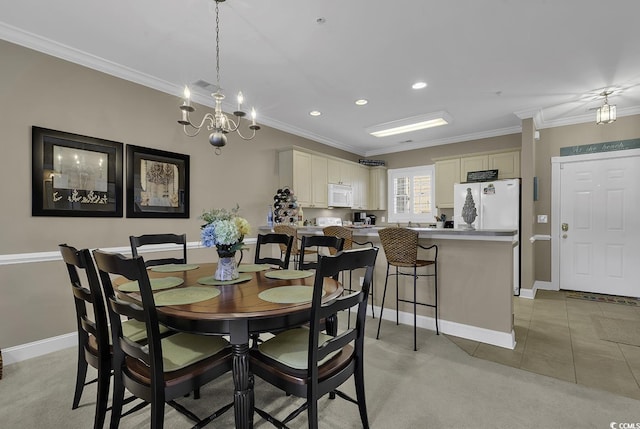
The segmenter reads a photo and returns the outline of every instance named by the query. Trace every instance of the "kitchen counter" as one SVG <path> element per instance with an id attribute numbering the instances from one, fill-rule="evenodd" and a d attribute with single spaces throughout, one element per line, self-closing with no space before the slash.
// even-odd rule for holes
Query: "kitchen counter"
<path id="1" fill-rule="evenodd" d="M 513 328 L 513 293 L 515 248 L 519 244 L 516 230 L 479 230 L 424 228 L 410 228 L 418 230 L 421 245 L 437 244 L 438 248 L 438 289 L 440 330 L 444 333 L 511 349 L 515 348 L 515 334 Z M 381 248 L 376 262 L 373 304 L 380 307 L 387 266 L 385 254 Z M 369 241 L 381 247 L 377 233 L 384 226 L 354 227 L 354 241 Z M 395 285 L 387 288 L 384 318 L 395 321 Z M 418 308 L 418 326 L 435 330 L 432 308 Z M 413 325 L 413 306 L 400 302 L 400 322 Z M 406 297 L 413 295 L 412 278 L 401 275 L 400 284 L 400 294 Z M 432 287 L 421 287 L 422 277 L 418 282 L 418 300 L 425 302 L 432 300 Z M 322 234 L 322 227 L 304 226 L 297 229 L 300 235 Z M 271 232 L 271 228 L 265 226 L 258 228 L 261 233 Z M 392 333 L 383 329 L 381 340 Z M 378 318 L 380 309 L 375 311 Z"/>
<path id="2" fill-rule="evenodd" d="M 500 241 L 517 242 L 517 230 L 499 230 L 495 229 L 477 230 L 442 228 L 416 227 L 411 227 L 412 230 L 418 231 L 421 238 L 467 240 Z M 392 227 L 396 225 L 387 225 L 389 226 L 345 227 L 354 230 L 354 236 L 369 237 L 377 237 L 379 230 L 388 227 Z M 299 234 L 306 235 L 321 235 L 324 227 L 316 226 L 302 226 L 296 228 Z M 272 228 L 265 226 L 261 226 L 258 228 L 261 233 L 273 232 Z"/>

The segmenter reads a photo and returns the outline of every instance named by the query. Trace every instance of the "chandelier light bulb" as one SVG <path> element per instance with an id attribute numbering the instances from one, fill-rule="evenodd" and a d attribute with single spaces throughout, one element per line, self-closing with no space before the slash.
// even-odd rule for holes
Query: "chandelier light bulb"
<path id="1" fill-rule="evenodd" d="M 237 96 L 238 106 L 238 110 L 241 110 L 241 107 L 244 101 L 244 98 L 242 92 L 240 91 Z"/>
<path id="2" fill-rule="evenodd" d="M 188 87 L 189 86 L 185 86 L 184 93 L 184 98 L 187 100 L 191 99 L 190 98 L 190 91 Z"/>

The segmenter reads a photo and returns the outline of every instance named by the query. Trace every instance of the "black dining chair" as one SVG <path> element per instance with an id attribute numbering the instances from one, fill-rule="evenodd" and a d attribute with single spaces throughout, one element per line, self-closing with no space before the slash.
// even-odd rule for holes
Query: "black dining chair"
<path id="1" fill-rule="evenodd" d="M 267 234 L 258 234 L 254 262 L 256 264 L 268 264 L 279 267 L 281 269 L 287 269 L 289 266 L 294 237 L 286 234 L 269 233 Z M 271 251 L 272 244 L 279 244 L 281 256 L 278 258 L 271 256 L 263 256 L 267 251 Z M 284 246 L 284 251 L 281 250 L 282 246 Z"/>
<path id="2" fill-rule="evenodd" d="M 186 234 L 179 234 L 168 233 L 164 234 L 149 234 L 138 236 L 130 236 L 129 238 L 133 257 L 139 257 L 139 249 L 144 246 L 166 244 L 175 244 L 181 246 L 182 250 L 182 257 L 174 257 L 154 259 L 145 258 L 145 263 L 147 267 L 171 264 L 187 264 L 187 259 Z"/>
<path id="3" fill-rule="evenodd" d="M 220 336 L 208 336 L 185 333 L 179 333 L 162 338 L 160 334 L 158 313 L 143 257 L 126 258 L 122 255 L 95 250 L 93 253 L 106 298 L 112 333 L 114 381 L 111 427 L 117 429 L 121 416 L 125 389 L 151 404 L 151 428 L 162 429 L 164 422 L 164 408 L 165 402 L 197 423 L 197 427 L 202 427 L 232 407 L 232 403 L 226 405 L 203 420 L 173 400 L 186 395 L 231 370 L 232 366 L 231 351 L 228 342 Z M 141 302 L 124 301 L 116 298 L 112 282 L 112 276 L 121 276 L 129 280 L 138 282 Z M 145 323 L 147 335 L 147 345 L 142 345 L 124 337 L 120 321 L 123 316 Z"/>
<path id="4" fill-rule="evenodd" d="M 340 237 L 344 239 L 343 250 L 349 250 L 355 247 L 353 245 L 375 247 L 372 241 L 357 241 L 353 239 L 353 229 L 338 225 L 332 225 L 327 227 L 323 228 L 323 235 Z M 344 280 L 344 271 L 342 275 L 343 280 L 342 283 L 346 294 L 354 291 L 352 284 L 352 276 L 353 272 L 349 270 L 349 279 L 348 286 Z M 374 303 L 374 288 L 375 282 L 373 279 L 370 290 L 371 300 L 370 299 L 371 305 L 372 318 L 375 318 Z M 335 250 L 330 249 L 330 254 L 336 254 Z M 350 319 L 349 317 L 348 323 L 350 323 Z"/>
<path id="5" fill-rule="evenodd" d="M 88 384 L 97 382 L 96 407 L 93 428 L 102 428 L 107 410 L 109 389 L 111 373 L 111 353 L 109 337 L 109 331 L 105 306 L 96 270 L 88 248 L 79 250 L 66 244 L 60 244 L 59 249 L 68 272 L 75 304 L 78 339 L 78 352 L 75 390 L 72 409 L 78 408 L 84 388 Z M 86 382 L 88 364 L 97 370 L 97 378 Z M 83 285 L 79 271 L 84 273 L 88 288 Z"/>
<path id="6" fill-rule="evenodd" d="M 318 265 L 322 250 L 323 249 L 329 254 L 341 251 L 343 250 L 344 242 L 344 238 L 334 236 L 316 235 L 311 235 L 307 236 L 302 236 L 298 259 L 298 269 L 301 270 L 315 269 Z M 316 249 L 315 255 L 305 251 L 311 248 Z M 311 259 L 304 259 L 306 255 Z"/>
<path id="7" fill-rule="evenodd" d="M 366 308 L 378 248 L 363 248 L 340 252 L 333 256 L 321 256 L 316 270 L 313 291 L 310 328 L 297 328 L 285 331 L 264 342 L 251 352 L 250 364 L 254 374 L 289 394 L 306 399 L 304 404 L 280 421 L 266 411 L 256 408 L 257 413 L 279 428 L 285 428 L 288 422 L 306 409 L 309 428 L 318 428 L 318 400 L 324 395 L 333 393 L 358 405 L 363 428 L 369 428 L 365 396 L 363 356 L 366 314 Z M 353 294 L 339 297 L 329 302 L 323 302 L 323 287 L 326 277 L 334 278 L 342 271 L 351 270 L 365 268 L 364 282 L 361 290 Z M 355 308 L 357 315 L 355 326 L 337 335 L 327 335 L 322 332 L 322 319 L 348 308 Z M 337 389 L 353 375 L 355 383 L 356 400 Z"/>

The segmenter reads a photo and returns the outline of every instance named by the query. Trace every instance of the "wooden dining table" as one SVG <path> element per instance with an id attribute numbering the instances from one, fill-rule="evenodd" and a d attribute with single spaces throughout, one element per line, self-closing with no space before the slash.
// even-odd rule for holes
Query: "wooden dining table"
<path id="1" fill-rule="evenodd" d="M 183 283 L 175 288 L 198 286 L 220 289 L 220 294 L 213 298 L 190 304 L 157 306 L 158 316 L 161 323 L 177 331 L 209 335 L 228 335 L 232 350 L 234 395 L 235 428 L 253 428 L 254 402 L 253 379 L 249 362 L 250 337 L 254 334 L 271 332 L 302 325 L 310 320 L 311 301 L 292 303 L 279 303 L 267 301 L 259 297 L 260 293 L 276 287 L 302 285 L 313 287 L 315 276 L 296 279 L 272 279 L 264 275 L 272 270 L 242 273 L 247 280 L 234 284 L 206 286 L 199 283 L 203 278 L 212 276 L 216 268 L 216 263 L 197 264 L 197 268 L 183 271 L 159 272 L 148 269 L 150 279 L 164 277 L 176 277 L 182 279 Z M 328 278 L 324 280 L 325 300 L 330 300 L 340 295 L 344 289 L 338 281 Z M 118 295 L 130 299 L 139 299 L 139 294 L 117 291 Z M 116 288 L 128 280 L 121 278 L 114 281 Z"/>

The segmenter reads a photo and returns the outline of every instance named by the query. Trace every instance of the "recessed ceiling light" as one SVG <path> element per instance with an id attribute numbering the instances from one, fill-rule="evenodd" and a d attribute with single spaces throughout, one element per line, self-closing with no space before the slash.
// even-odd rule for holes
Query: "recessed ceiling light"
<path id="1" fill-rule="evenodd" d="M 320 116 L 322 113 L 321 112 L 317 110 L 314 110 L 309 112 L 309 115 L 314 116 Z"/>
<path id="2" fill-rule="evenodd" d="M 361 106 L 366 105 L 368 102 L 368 100 L 364 99 L 359 99 L 355 101 L 355 103 L 356 105 Z"/>
<path id="3" fill-rule="evenodd" d="M 368 133 L 377 137 L 384 137 L 409 132 L 416 131 L 424 129 L 448 124 L 452 122 L 451 116 L 447 112 L 442 111 L 429 114 L 421 115 L 385 123 L 366 128 Z"/>
<path id="4" fill-rule="evenodd" d="M 413 90 L 414 89 L 422 89 L 428 86 L 426 82 L 417 82 L 412 85 Z"/>

